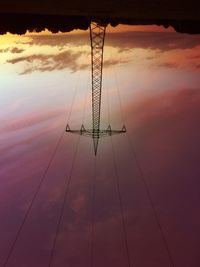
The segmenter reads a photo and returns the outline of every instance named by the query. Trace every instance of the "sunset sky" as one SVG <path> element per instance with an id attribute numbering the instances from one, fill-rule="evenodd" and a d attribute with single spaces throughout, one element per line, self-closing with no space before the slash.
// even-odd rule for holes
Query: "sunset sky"
<path id="1" fill-rule="evenodd" d="M 107 128 L 109 121 L 108 114 L 110 109 L 110 121 L 113 129 L 120 129 L 125 124 L 142 169 L 173 259 L 176 267 L 200 267 L 199 251 L 200 243 L 200 216 L 199 212 L 200 198 L 200 143 L 199 139 L 200 133 L 199 119 L 200 115 L 200 35 L 181 34 L 156 26 L 132 26 L 120 25 L 115 28 L 108 27 L 105 41 L 102 98 L 102 113 L 101 128 Z M 80 31 L 61 34 L 52 34 L 46 30 L 40 34 L 30 33 L 21 36 L 8 34 L 0 36 L 0 107 L 0 183 L 0 267 L 4 264 L 7 255 L 33 196 L 47 166 L 57 142 L 68 123 L 72 129 L 80 129 L 82 122 L 87 128 L 91 128 L 91 94 L 90 51 L 89 32 Z M 48 267 L 49 258 L 63 197 L 65 183 L 69 176 L 78 136 L 65 133 L 58 150 L 25 224 L 8 263 L 8 267 Z M 169 267 L 170 263 L 143 183 L 126 134 L 111 137 L 114 145 L 121 189 L 132 267 Z M 94 153 L 91 139 L 81 137 L 79 147 L 57 243 L 53 265 L 57 267 L 83 267 L 90 266 L 92 191 L 94 172 Z M 123 235 L 118 195 L 117 194 L 112 150 L 110 136 L 100 140 L 98 153 L 96 158 L 97 170 L 96 184 L 94 238 L 94 267 L 128 267 Z M 120 101 L 117 91 L 118 86 L 124 114 L 120 111 Z"/>

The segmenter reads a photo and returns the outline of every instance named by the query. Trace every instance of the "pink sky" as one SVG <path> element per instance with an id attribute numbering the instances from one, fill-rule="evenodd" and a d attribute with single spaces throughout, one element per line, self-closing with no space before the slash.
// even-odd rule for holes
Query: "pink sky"
<path id="1" fill-rule="evenodd" d="M 108 119 L 107 114 L 108 107 L 106 90 L 108 90 L 112 127 L 119 129 L 122 124 L 114 74 L 116 72 L 124 113 L 126 127 L 142 168 L 175 265 L 183 267 L 199 267 L 200 259 L 198 250 L 200 243 L 199 227 L 200 223 L 199 209 L 200 143 L 199 139 L 200 133 L 199 121 L 200 113 L 200 80 L 198 60 L 200 56 L 200 37 L 169 32 L 150 31 L 109 33 L 106 38 L 102 106 L 102 126 L 106 127 Z M 77 92 L 69 122 L 72 128 L 79 128 L 81 124 L 85 93 L 87 98 L 84 122 L 90 127 L 91 112 L 89 72 L 90 68 L 89 49 L 87 35 L 81 34 L 72 35 L 68 34 L 57 36 L 48 35 L 13 37 L 6 43 L 2 36 L 0 66 L 3 74 L 1 78 L 1 90 L 0 163 L 1 198 L 0 205 L 0 266 L 4 263 L 6 256 L 34 193 L 48 163 L 52 152 L 60 135 L 65 128 L 74 90 L 77 85 Z M 65 183 L 69 175 L 78 136 L 65 134 L 51 167 L 38 195 L 7 266 L 47 267 L 63 196 Z M 169 259 L 154 217 L 152 210 L 126 135 L 113 136 L 128 238 L 128 243 L 132 266 L 147 267 L 170 267 Z M 94 171 L 94 160 L 92 140 L 81 137 L 79 147 L 57 243 L 53 265 L 59 267 L 66 266 L 75 267 L 89 266 L 90 261 L 92 186 Z M 96 267 L 105 266 L 128 266 L 121 221 L 110 138 L 100 139 L 97 161 L 95 208 L 94 262 Z"/>

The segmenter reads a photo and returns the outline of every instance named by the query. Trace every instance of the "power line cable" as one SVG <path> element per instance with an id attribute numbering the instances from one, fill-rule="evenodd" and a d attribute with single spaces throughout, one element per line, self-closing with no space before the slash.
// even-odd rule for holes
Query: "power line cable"
<path id="1" fill-rule="evenodd" d="M 70 187 L 71 182 L 74 168 L 76 159 L 77 157 L 81 134 L 80 136 L 79 134 L 73 158 L 72 163 L 69 174 L 69 176 L 67 174 L 66 177 L 65 187 L 63 199 L 59 216 L 56 228 L 56 230 L 55 234 L 51 251 L 49 261 L 49 267 L 53 266 L 52 265 L 55 253 L 56 245 L 58 237 L 60 230 L 62 220 L 66 203 L 67 198 Z M 82 118 L 82 125 L 84 120 L 85 114 L 86 104 L 87 96 L 87 92 L 88 86 L 86 86 L 84 101 L 84 106 Z M 76 97 L 72 98 L 75 99 L 75 98 Z M 67 179 L 68 176 L 69 178 Z M 88 81 L 87 82 L 88 84 Z"/>
<path id="2" fill-rule="evenodd" d="M 72 163 L 70 170 L 69 177 L 70 178 L 66 179 L 66 183 L 64 193 L 63 200 L 61 208 L 60 213 L 57 224 L 56 229 L 55 235 L 54 237 L 52 249 L 50 254 L 49 263 L 49 267 L 53 266 L 52 265 L 53 259 L 54 257 L 57 240 L 60 230 L 61 223 L 63 216 L 66 203 L 66 201 L 67 197 L 71 182 L 76 159 L 78 151 L 78 148 L 80 140 L 81 134 L 80 136 L 79 134 L 78 139 L 76 143 L 76 146 L 73 158 Z M 67 175 L 66 177 L 68 177 Z"/>
<path id="3" fill-rule="evenodd" d="M 82 117 L 82 124 L 84 124 L 85 117 L 86 113 L 86 104 L 88 95 L 89 85 L 89 71 L 88 73 L 86 85 L 85 95 L 84 98 L 84 107 Z"/>
<path id="4" fill-rule="evenodd" d="M 46 169 L 45 168 L 45 172 L 43 174 L 42 178 L 39 183 L 28 208 L 23 219 L 17 232 L 14 240 L 9 250 L 8 254 L 4 263 L 4 267 L 7 266 L 8 263 L 11 256 L 13 252 L 20 235 L 30 213 L 33 206 L 34 202 L 37 197 L 41 187 L 44 181 L 52 163 L 55 157 L 57 151 L 60 145 L 62 139 L 64 135 L 64 133 L 63 131 L 60 137 L 52 154 Z"/>
<path id="5" fill-rule="evenodd" d="M 15 237 L 9 250 L 3 266 L 6 267 L 14 250 L 21 233 L 23 228 L 32 209 L 34 203 L 39 193 L 41 187 L 46 178 L 47 174 L 54 159 L 62 140 L 64 135 L 65 131 L 63 131 L 62 130 L 61 135 L 56 144 L 55 149 L 54 149 L 47 166 L 45 169 L 45 170 L 39 183 L 28 208 L 22 221 L 18 229 Z M 74 91 L 74 92 L 70 108 L 68 115 L 68 121 L 69 121 L 71 114 L 77 90 L 78 80 Z"/>
<path id="6" fill-rule="evenodd" d="M 158 214 L 153 201 L 148 185 L 146 181 L 145 176 L 140 163 L 138 159 L 137 155 L 135 151 L 135 147 L 134 147 L 133 143 L 130 138 L 130 136 L 127 132 L 127 138 L 129 145 L 129 146 L 131 149 L 132 154 L 133 158 L 135 161 L 140 174 L 140 177 L 143 184 L 149 201 L 152 208 L 152 209 L 156 223 L 160 232 L 162 240 L 168 256 L 171 266 L 173 267 L 175 266 L 174 262 L 169 246 L 166 238 L 161 224 L 159 218 Z"/>
<path id="7" fill-rule="evenodd" d="M 135 161 L 139 171 L 141 180 L 145 188 L 147 195 L 149 201 L 152 208 L 155 220 L 160 232 L 162 240 L 166 250 L 171 266 L 173 267 L 175 266 L 174 263 L 172 255 L 167 241 L 159 219 L 153 200 L 151 196 L 150 189 L 149 191 L 148 185 L 145 178 L 144 173 L 141 166 L 136 154 L 135 149 L 131 140 L 128 132 L 126 132 L 126 135 L 129 143 L 129 147 L 131 148 L 133 158 Z M 118 95 L 119 97 L 121 113 L 122 113 L 123 120 L 125 123 L 125 120 L 123 108 L 120 94 L 118 81 L 116 73 L 114 69 L 115 68 L 113 68 L 115 75 L 116 82 Z"/>
<path id="8" fill-rule="evenodd" d="M 112 150 L 114 167 L 115 173 L 116 183 L 118 196 L 119 200 L 120 208 L 121 219 L 123 230 L 124 239 L 126 252 L 128 264 L 128 267 L 131 267 L 130 251 L 129 250 L 127 234 L 126 224 L 125 220 L 123 203 L 121 193 L 120 187 L 118 170 L 117 165 L 116 158 L 113 141 L 112 136 L 110 137 Z M 117 81 L 116 81 L 116 85 L 119 99 L 121 115 L 122 117 L 122 122 L 124 123 L 122 107 Z M 108 118 L 110 124 L 110 106 L 108 94 L 108 87 L 107 90 L 107 96 L 108 114 Z M 116 80 L 116 76 L 115 75 L 115 80 Z"/>
<path id="9" fill-rule="evenodd" d="M 120 187 L 119 176 L 117 165 L 116 156 L 114 148 L 113 139 L 112 141 L 112 136 L 110 137 L 111 143 L 113 158 L 113 160 L 115 173 L 116 183 L 118 196 L 119 200 L 120 208 L 121 219 L 123 230 L 124 239 L 126 252 L 127 257 L 128 267 L 131 267 L 131 263 L 129 247 L 128 243 L 127 232 L 125 219 L 123 203 L 121 193 Z"/>
<path id="10" fill-rule="evenodd" d="M 94 245 L 95 229 L 95 202 L 96 196 L 95 198 L 96 192 L 96 178 L 97 172 L 96 159 L 96 155 L 94 158 L 94 174 L 92 178 L 92 201 L 91 222 L 91 244 L 90 263 L 90 267 L 94 267 Z"/>
<path id="11" fill-rule="evenodd" d="M 75 88 L 72 98 L 71 104 L 67 118 L 67 124 L 69 124 L 69 119 L 70 121 L 71 116 L 75 101 L 77 94 L 78 85 L 80 80 L 80 70 L 78 73 L 78 78 L 77 76 Z"/>
<path id="12" fill-rule="evenodd" d="M 120 93 L 119 86 L 119 82 L 117 77 L 116 70 L 114 66 L 112 66 L 112 70 L 114 75 L 115 83 L 117 89 L 117 93 L 119 101 L 120 110 L 121 116 L 122 124 L 125 124 L 125 120 L 123 107 L 121 98 Z"/>
<path id="13" fill-rule="evenodd" d="M 106 96 L 107 110 L 108 124 L 109 126 L 111 122 L 110 119 L 110 107 L 109 94 L 108 83 L 107 72 L 104 74 L 106 74 L 105 77 L 105 82 L 106 92 Z"/>

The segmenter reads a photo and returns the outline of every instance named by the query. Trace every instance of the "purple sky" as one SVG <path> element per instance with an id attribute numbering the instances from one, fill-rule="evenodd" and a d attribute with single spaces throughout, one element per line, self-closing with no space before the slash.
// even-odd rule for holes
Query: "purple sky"
<path id="1" fill-rule="evenodd" d="M 116 72 L 124 113 L 126 127 L 144 175 L 147 184 L 175 266 L 180 267 L 200 267 L 199 249 L 200 245 L 200 215 L 199 211 L 200 199 L 200 128 L 199 124 L 200 112 L 200 80 L 198 60 L 200 56 L 200 36 L 183 35 L 171 32 L 147 32 L 135 32 L 111 33 L 107 35 L 105 51 L 105 63 L 102 102 L 102 128 L 108 125 L 108 108 L 107 95 L 109 100 L 112 127 L 117 129 L 121 128 L 123 122 L 119 106 L 114 72 Z M 0 149 L 0 266 L 2 266 L 47 165 L 57 142 L 66 125 L 75 87 L 77 86 L 77 92 L 69 122 L 72 128 L 79 128 L 82 122 L 82 114 L 86 95 L 86 106 L 84 122 L 89 128 L 91 116 L 90 87 L 90 65 L 88 36 L 83 34 L 72 35 L 68 34 L 51 36 L 53 35 L 41 35 L 0 37 L 0 70 L 2 70 L 1 82 Z M 44 267 L 48 265 L 66 182 L 69 177 L 78 136 L 65 133 L 58 150 L 20 235 L 7 266 L 14 267 Z M 112 137 L 116 159 L 130 255 L 131 267 L 166 267 L 171 266 L 145 187 L 143 183 L 126 134 Z M 91 252 L 91 236 L 92 202 L 94 175 L 94 156 L 92 142 L 89 138 L 81 137 L 57 242 L 52 266 L 83 267 L 90 266 Z M 97 173 L 95 187 L 94 232 L 94 267 L 128 267 L 113 158 L 111 141 L 108 137 L 100 140 L 98 153 L 96 159 Z"/>

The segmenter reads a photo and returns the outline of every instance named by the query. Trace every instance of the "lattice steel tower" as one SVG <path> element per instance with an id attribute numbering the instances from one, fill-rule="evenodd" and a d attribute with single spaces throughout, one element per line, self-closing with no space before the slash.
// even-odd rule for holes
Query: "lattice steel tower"
<path id="1" fill-rule="evenodd" d="M 124 133 L 127 131 L 124 124 L 121 130 L 112 130 L 110 124 L 107 129 L 100 129 L 101 107 L 102 80 L 103 64 L 103 55 L 106 26 L 95 22 L 91 22 L 90 27 L 91 54 L 92 78 L 92 129 L 85 129 L 84 125 L 82 125 L 80 130 L 71 130 L 68 124 L 66 127 L 66 132 L 75 133 L 82 135 L 89 136 L 93 138 L 94 150 L 95 156 L 97 153 L 99 138 L 105 136 L 110 136 L 114 134 Z"/>

